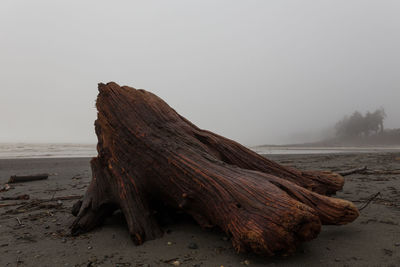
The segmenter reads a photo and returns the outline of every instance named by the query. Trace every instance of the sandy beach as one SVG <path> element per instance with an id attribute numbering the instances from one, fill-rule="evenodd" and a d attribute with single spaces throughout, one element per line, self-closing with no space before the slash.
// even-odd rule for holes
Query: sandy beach
<path id="1" fill-rule="evenodd" d="M 75 200 L 46 201 L 39 205 L 31 205 L 34 199 L 58 199 L 65 196 L 80 196 L 84 194 L 91 178 L 89 158 L 7 159 L 0 159 L 0 185 L 4 185 L 11 175 L 46 173 L 52 174 L 47 180 L 15 184 L 7 192 L 0 192 L 0 197 L 11 197 L 27 193 L 31 200 L 3 200 L 0 204 L 22 203 L 14 206 L 0 207 L 0 266 L 172 266 L 173 262 L 179 261 L 180 266 L 285 266 L 400 266 L 400 174 L 396 174 L 400 169 L 400 152 L 369 153 L 273 155 L 267 157 L 283 164 L 303 169 L 314 169 L 339 171 L 366 165 L 371 172 L 364 174 L 355 174 L 345 177 L 346 182 L 343 190 L 337 193 L 338 197 L 353 201 L 361 208 L 371 196 L 380 193 L 361 213 L 360 217 L 353 223 L 343 226 L 324 226 L 318 238 L 310 242 L 302 244 L 294 255 L 269 258 L 252 254 L 236 254 L 228 238 L 218 229 L 206 230 L 201 228 L 188 218 L 168 223 L 163 227 L 166 234 L 160 239 L 146 242 L 140 246 L 135 246 L 130 239 L 122 215 L 117 213 L 106 221 L 105 225 L 89 233 L 74 237 L 69 236 L 69 226 L 74 218 L 69 212 Z"/>

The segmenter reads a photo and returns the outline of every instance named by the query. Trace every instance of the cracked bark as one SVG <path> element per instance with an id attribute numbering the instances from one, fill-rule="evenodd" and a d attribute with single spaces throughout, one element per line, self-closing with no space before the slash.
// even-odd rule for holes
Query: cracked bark
<path id="1" fill-rule="evenodd" d="M 233 246 L 239 252 L 251 251 L 262 254 L 271 255 L 284 252 L 289 253 L 294 251 L 299 242 L 311 240 L 317 236 L 323 223 L 339 225 L 351 222 L 358 216 L 358 209 L 349 201 L 328 197 L 342 188 L 344 181 L 340 175 L 331 172 L 309 171 L 302 171 L 282 166 L 277 163 L 267 159 L 233 141 L 205 130 L 201 130 L 176 112 L 157 96 L 149 92 L 125 86 L 121 87 L 113 82 L 106 84 L 99 84 L 99 93 L 96 104 L 98 112 L 95 128 L 98 139 L 98 156 L 91 161 L 93 177 L 90 185 L 83 199 L 74 206 L 74 215 L 77 216 L 71 228 L 73 235 L 88 231 L 99 225 L 118 208 L 123 212 L 133 241 L 137 244 L 160 237 L 163 233 L 153 213 L 163 204 L 173 209 L 181 210 L 191 216 L 203 227 L 217 226 L 232 237 Z"/>

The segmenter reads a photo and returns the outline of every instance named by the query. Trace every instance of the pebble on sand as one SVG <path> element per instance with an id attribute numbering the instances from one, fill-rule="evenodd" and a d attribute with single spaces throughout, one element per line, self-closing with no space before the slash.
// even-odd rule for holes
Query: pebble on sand
<path id="1" fill-rule="evenodd" d="M 180 261 L 176 260 L 177 261 L 173 261 L 172 264 L 172 265 L 176 266 L 180 266 Z"/>
<path id="2" fill-rule="evenodd" d="M 189 249 L 198 249 L 198 245 L 197 244 L 192 242 L 192 244 L 191 242 L 188 246 Z"/>
<path id="3" fill-rule="evenodd" d="M 245 260 L 242 262 L 241 263 L 247 266 L 250 265 L 250 261 L 246 259 L 247 260 Z"/>

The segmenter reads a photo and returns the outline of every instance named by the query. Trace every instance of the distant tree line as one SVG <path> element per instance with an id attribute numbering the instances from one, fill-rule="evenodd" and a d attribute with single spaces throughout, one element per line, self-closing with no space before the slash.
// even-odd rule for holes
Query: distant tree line
<path id="1" fill-rule="evenodd" d="M 376 110 L 372 113 L 368 111 L 364 116 L 360 112 L 356 111 L 350 116 L 346 116 L 335 125 L 336 135 L 340 137 L 368 136 L 376 134 L 383 132 L 384 128 L 383 123 L 386 116 L 385 112 L 383 108 Z"/>

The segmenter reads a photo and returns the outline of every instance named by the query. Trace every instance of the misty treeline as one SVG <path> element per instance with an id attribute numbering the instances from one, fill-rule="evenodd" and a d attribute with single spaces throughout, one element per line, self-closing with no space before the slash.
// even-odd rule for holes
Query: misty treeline
<path id="1" fill-rule="evenodd" d="M 373 112 L 366 112 L 365 115 L 361 114 L 359 111 L 355 111 L 351 116 L 346 116 L 335 125 L 336 134 L 338 137 L 363 136 L 367 136 L 376 135 L 383 132 L 384 128 L 383 124 L 386 114 L 383 108 L 379 108 Z"/>

